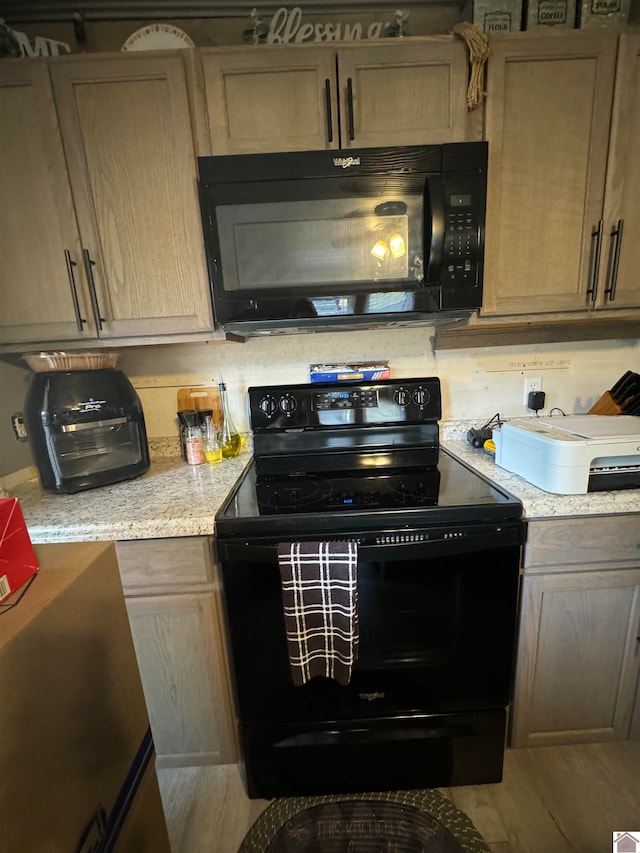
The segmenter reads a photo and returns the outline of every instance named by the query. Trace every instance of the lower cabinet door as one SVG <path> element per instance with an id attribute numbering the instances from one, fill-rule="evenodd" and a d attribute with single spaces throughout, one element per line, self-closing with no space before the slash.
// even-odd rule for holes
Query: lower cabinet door
<path id="1" fill-rule="evenodd" d="M 640 612 L 640 569 L 600 571 L 560 572 L 523 577 L 517 672 L 512 717 L 511 746 L 520 747 L 537 745 L 622 740 L 629 737 L 640 666 L 639 634 Z"/>
<path id="2" fill-rule="evenodd" d="M 219 633 L 214 596 L 209 592 L 127 598 L 127 609 L 156 751 L 158 767 L 232 763 L 236 761 L 236 740 L 226 678 L 222 639 Z"/>

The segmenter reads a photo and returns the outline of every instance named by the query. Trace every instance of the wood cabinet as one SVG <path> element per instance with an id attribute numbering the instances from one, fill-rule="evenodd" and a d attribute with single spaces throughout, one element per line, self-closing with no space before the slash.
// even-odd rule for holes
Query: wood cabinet
<path id="1" fill-rule="evenodd" d="M 530 522 L 522 588 L 515 692 L 512 713 L 511 745 L 515 747 L 628 739 L 637 725 L 633 718 L 640 670 L 640 567 L 637 556 L 640 515 L 584 519 Z"/>
<path id="2" fill-rule="evenodd" d="M 0 236 L 3 260 L 3 301 L 11 307 L 4 316 L 1 342 L 100 339 L 114 341 L 150 336 L 171 340 L 177 335 L 212 332 L 213 322 L 197 197 L 196 166 L 188 93 L 186 58 L 181 51 L 159 55 L 82 55 L 36 63 L 6 62 L 0 70 L 0 96 L 4 115 L 18 114 L 19 121 L 4 122 L 0 135 L 2 196 L 15 197 L 17 213 L 9 234 Z"/>
<path id="3" fill-rule="evenodd" d="M 360 42 L 338 47 L 334 44 L 245 47 L 200 50 L 212 154 L 229 154 L 453 142 L 473 137 L 473 127 L 467 116 L 466 97 L 468 70 L 465 44 L 452 36 L 436 36 L 373 44 Z"/>
<path id="4" fill-rule="evenodd" d="M 621 35 L 617 65 L 603 219 L 603 248 L 595 303 L 597 307 L 611 312 L 615 309 L 640 306 L 640 241 L 637 237 L 640 233 L 640 149 L 640 35 Z"/>
<path id="5" fill-rule="evenodd" d="M 118 542 L 116 548 L 132 634 L 156 750 L 158 767 L 169 767 L 234 763 L 237 759 L 236 735 L 229 680 L 217 568 L 211 557 L 212 541 L 206 537 L 186 537 L 173 539 Z"/>
<path id="6" fill-rule="evenodd" d="M 640 104 L 640 36 L 621 36 L 619 41 L 614 35 L 581 33 L 494 37 L 488 66 L 486 116 L 486 135 L 489 142 L 489 166 L 483 316 L 528 315 L 573 312 L 583 315 L 618 308 L 640 308 L 640 285 L 635 274 L 640 251 L 637 241 L 609 235 L 621 219 L 626 232 L 638 227 L 640 213 L 637 192 L 640 185 L 640 164 L 632 152 L 640 145 L 640 120 L 633 112 Z M 617 269 L 617 289 L 611 286 Z M 619 246 L 619 263 L 614 260 Z"/>
<path id="7" fill-rule="evenodd" d="M 73 340 L 90 335 L 88 325 L 81 325 L 80 317 L 90 317 L 91 307 L 77 268 L 70 265 L 81 258 L 81 245 L 60 131 L 46 60 L 4 60 L 0 65 L 0 179 L 0 194 L 3 200 L 3 221 L 0 230 L 0 257 L 2 261 L 0 276 L 0 343 L 26 341 Z"/>

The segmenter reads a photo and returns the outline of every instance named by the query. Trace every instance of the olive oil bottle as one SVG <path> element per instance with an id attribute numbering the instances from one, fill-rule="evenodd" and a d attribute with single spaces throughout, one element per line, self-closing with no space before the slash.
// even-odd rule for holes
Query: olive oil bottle
<path id="1" fill-rule="evenodd" d="M 230 458 L 235 457 L 239 454 L 241 446 L 241 438 L 234 425 L 231 417 L 227 397 L 226 384 L 220 381 L 219 386 L 222 404 L 223 422 L 221 439 L 222 453 L 223 458 Z"/>

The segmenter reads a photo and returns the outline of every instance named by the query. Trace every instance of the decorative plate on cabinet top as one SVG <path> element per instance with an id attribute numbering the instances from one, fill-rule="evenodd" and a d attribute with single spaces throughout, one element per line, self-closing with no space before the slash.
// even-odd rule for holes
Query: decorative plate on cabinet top
<path id="1" fill-rule="evenodd" d="M 140 28 L 130 35 L 122 46 L 122 51 L 152 50 L 160 50 L 195 47 L 193 40 L 182 30 L 172 25 L 164 23 L 157 23 Z"/>

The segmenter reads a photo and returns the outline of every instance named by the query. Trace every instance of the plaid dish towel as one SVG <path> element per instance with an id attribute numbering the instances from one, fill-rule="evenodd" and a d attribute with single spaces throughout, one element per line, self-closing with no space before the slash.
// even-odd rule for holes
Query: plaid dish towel
<path id="1" fill-rule="evenodd" d="M 278 544 L 278 558 L 282 583 L 284 615 L 291 672 L 294 684 L 298 686 L 317 676 L 332 678 L 344 686 L 349 683 L 352 667 L 357 659 L 358 642 L 357 573 L 357 543 L 349 541 L 343 542 L 316 542 L 282 543 Z"/>

